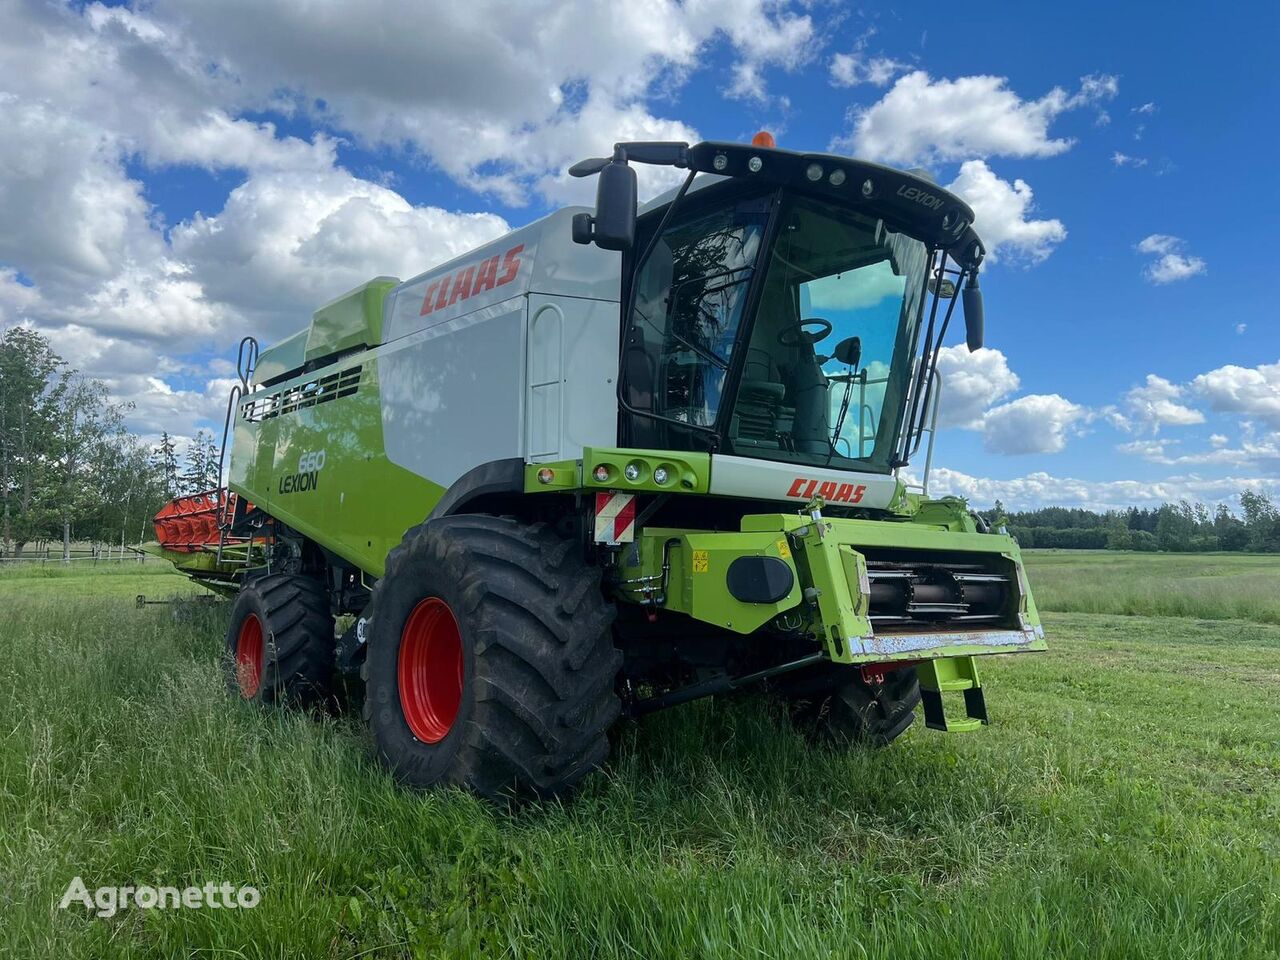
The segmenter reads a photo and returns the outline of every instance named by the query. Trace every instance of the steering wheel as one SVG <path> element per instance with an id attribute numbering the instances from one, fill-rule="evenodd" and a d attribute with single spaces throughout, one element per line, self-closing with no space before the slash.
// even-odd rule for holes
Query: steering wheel
<path id="1" fill-rule="evenodd" d="M 833 326 L 828 320 L 820 318 L 808 318 L 782 329 L 777 336 L 777 342 L 783 346 L 794 347 L 804 343 L 811 346 L 824 339 L 832 332 Z M 806 330 L 809 325 L 817 325 L 819 329 L 814 331 Z"/>

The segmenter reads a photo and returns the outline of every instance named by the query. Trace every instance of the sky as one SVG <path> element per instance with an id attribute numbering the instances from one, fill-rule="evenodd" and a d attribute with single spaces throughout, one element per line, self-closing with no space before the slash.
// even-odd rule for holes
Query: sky
<path id="1" fill-rule="evenodd" d="M 966 9 L 794 0 L 468 0 L 466 4 L 380 0 L 174 0 L 118 5 L 0 0 L 0 328 L 23 324 L 48 334 L 59 354 L 133 405 L 128 423 L 146 438 L 220 430 L 239 338 L 250 333 L 267 345 L 305 325 L 315 307 L 377 274 L 410 277 L 567 203 L 586 202 L 592 184 L 565 176 L 567 166 L 625 139 L 745 140 L 765 128 L 787 149 L 828 151 L 905 167 L 921 166 L 972 204 L 990 256 L 983 272 L 988 346 L 970 355 L 955 332 L 940 361 L 946 384 L 930 492 L 966 495 L 975 505 L 1120 507 L 1186 499 L 1231 503 L 1244 487 L 1280 495 L 1280 344 L 1271 255 L 1280 195 L 1274 176 L 1280 79 L 1273 63 L 1280 13 L 1277 3 L 981 3 Z M 674 170 L 642 169 L 643 195 L 670 187 Z"/>

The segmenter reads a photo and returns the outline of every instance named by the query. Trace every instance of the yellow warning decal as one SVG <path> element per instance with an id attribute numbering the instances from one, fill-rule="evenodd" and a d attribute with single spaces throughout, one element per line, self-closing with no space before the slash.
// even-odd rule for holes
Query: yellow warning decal
<path id="1" fill-rule="evenodd" d="M 788 558 L 792 555 L 787 540 L 784 538 L 777 541 L 777 546 L 779 553 L 782 558 Z"/>
<path id="2" fill-rule="evenodd" d="M 693 550 L 693 573 L 706 573 L 709 569 L 709 551 L 705 550 Z"/>

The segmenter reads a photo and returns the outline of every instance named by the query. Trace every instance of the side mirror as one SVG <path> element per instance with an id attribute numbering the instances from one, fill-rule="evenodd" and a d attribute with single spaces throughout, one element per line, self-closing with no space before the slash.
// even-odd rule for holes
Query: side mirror
<path id="1" fill-rule="evenodd" d="M 950 299 L 955 296 L 956 288 L 952 280 L 944 278 L 940 282 L 934 277 L 930 277 L 928 281 L 928 290 L 937 296 L 942 299 Z"/>
<path id="2" fill-rule="evenodd" d="M 973 273 L 963 291 L 962 296 L 962 301 L 966 330 L 966 342 L 970 352 L 976 351 L 982 347 L 984 342 L 984 311 L 982 293 L 978 285 L 977 274 Z"/>
<path id="3" fill-rule="evenodd" d="M 861 358 L 861 342 L 859 337 L 855 336 L 840 341 L 834 349 L 833 356 L 841 362 L 855 369 L 859 366 Z"/>
<path id="4" fill-rule="evenodd" d="M 602 249 L 620 251 L 629 249 L 634 245 L 637 219 L 637 177 L 635 171 L 624 161 L 612 160 L 600 167 L 595 217 L 580 213 L 573 218 L 572 229 L 573 241 L 580 243 L 594 243 Z"/>

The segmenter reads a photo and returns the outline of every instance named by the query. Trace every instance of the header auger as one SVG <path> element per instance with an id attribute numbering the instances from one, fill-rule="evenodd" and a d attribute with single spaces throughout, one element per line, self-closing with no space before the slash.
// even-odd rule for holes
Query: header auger
<path id="1" fill-rule="evenodd" d="M 928 727 L 965 730 L 988 721 L 976 662 L 982 656 L 1044 649 L 1040 623 L 1014 540 L 986 529 L 959 498 L 931 498 L 902 473 L 931 433 L 941 387 L 934 365 L 958 301 L 972 350 L 983 342 L 978 272 L 984 253 L 969 206 L 923 176 L 832 155 L 789 152 L 757 143 L 617 143 L 612 157 L 581 162 L 570 173 L 600 178 L 595 209 L 566 208 L 408 281 L 380 276 L 317 310 L 309 326 L 245 362 L 229 414 L 229 491 L 209 493 L 203 505 L 176 503 L 156 519 L 161 546 L 180 568 L 236 597 L 227 638 L 228 684 L 239 698 L 262 703 L 328 703 L 341 674 L 364 678 L 364 712 L 381 758 L 398 778 L 413 785 L 455 784 L 485 795 L 561 795 L 604 761 L 614 720 L 753 685 L 787 701 L 797 722 L 834 739 L 886 744 L 908 728 L 920 700 Z M 690 171 L 680 188 L 638 208 L 633 163 L 661 163 Z"/>

